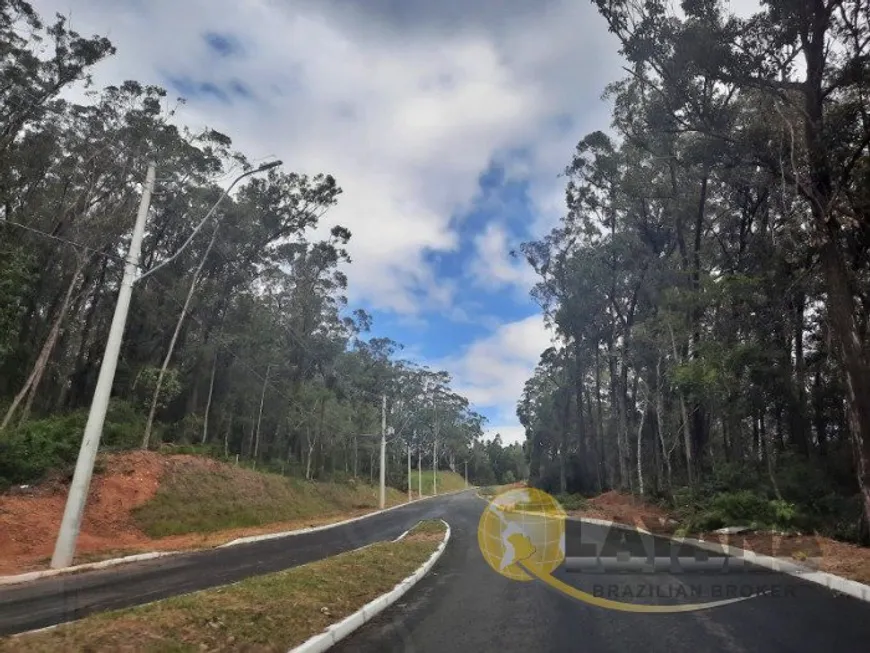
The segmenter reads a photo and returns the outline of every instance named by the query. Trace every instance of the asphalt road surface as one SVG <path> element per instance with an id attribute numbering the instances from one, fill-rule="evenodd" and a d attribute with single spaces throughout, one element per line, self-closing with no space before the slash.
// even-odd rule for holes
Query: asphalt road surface
<path id="1" fill-rule="evenodd" d="M 487 565 L 477 545 L 477 525 L 486 503 L 468 492 L 442 505 L 453 533 L 448 548 L 428 576 L 394 605 L 333 649 L 337 653 L 375 653 L 397 651 L 420 653 L 495 652 L 671 653 L 686 652 L 773 653 L 870 652 L 870 604 L 835 594 L 822 587 L 796 578 L 752 567 L 721 572 L 671 573 L 661 570 L 654 573 L 567 571 L 564 564 L 554 575 L 573 585 L 594 593 L 596 584 L 605 596 L 635 602 L 676 603 L 705 601 L 730 591 L 753 593 L 768 590 L 764 595 L 727 606 L 682 614 L 632 614 L 591 606 L 557 592 L 539 581 L 522 582 L 505 579 Z M 605 544 L 605 549 L 622 547 L 633 555 L 645 555 L 648 540 L 640 535 L 616 538 L 604 528 L 569 521 L 565 550 L 569 558 L 579 558 L 583 548 L 577 542 Z M 655 539 L 655 556 L 670 556 L 669 542 Z M 696 549 L 682 547 L 677 556 L 703 559 Z M 575 567 L 583 567 L 583 560 L 575 560 Z"/>
<path id="2" fill-rule="evenodd" d="M 165 557 L 140 563 L 134 563 L 110 569 L 58 576 L 19 585 L 0 587 L 0 635 L 9 635 L 78 619 L 92 613 L 142 604 L 171 596 L 235 582 L 249 577 L 294 567 L 379 541 L 395 538 L 421 519 L 437 518 L 451 512 L 450 506 L 460 495 L 448 495 L 411 504 L 349 524 L 307 534 Z"/>

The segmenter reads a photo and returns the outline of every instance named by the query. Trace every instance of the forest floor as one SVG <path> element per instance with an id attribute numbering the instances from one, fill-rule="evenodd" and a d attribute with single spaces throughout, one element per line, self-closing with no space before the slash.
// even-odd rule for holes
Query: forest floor
<path id="1" fill-rule="evenodd" d="M 723 535 L 715 533 L 694 533 L 687 536 L 711 542 L 716 542 L 752 551 L 756 553 L 787 559 L 809 567 L 870 585 L 870 548 L 842 542 L 818 535 L 807 535 L 777 534 L 766 532 L 748 532 L 734 535 Z M 642 501 L 631 495 L 611 491 L 588 500 L 587 506 L 581 509 L 568 511 L 571 516 L 594 518 L 635 526 L 651 532 L 666 535 L 675 535 L 679 527 L 678 521 L 662 507 Z"/>
<path id="2" fill-rule="evenodd" d="M 153 551 L 186 550 L 212 547 L 244 536 L 271 533 L 332 523 L 371 512 L 378 507 L 378 489 L 363 483 L 318 483 L 251 471 L 204 457 L 188 455 L 165 455 L 153 452 L 101 455 L 90 489 L 89 498 L 77 546 L 76 564 Z M 55 479 L 36 485 L 19 487 L 0 495 L 0 576 L 48 568 L 69 488 L 64 480 Z M 406 501 L 405 494 L 388 487 L 387 505 L 395 505 Z"/>

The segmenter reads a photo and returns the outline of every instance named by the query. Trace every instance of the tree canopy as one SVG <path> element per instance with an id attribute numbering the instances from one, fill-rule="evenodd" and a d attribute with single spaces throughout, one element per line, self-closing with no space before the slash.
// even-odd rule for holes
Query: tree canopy
<path id="1" fill-rule="evenodd" d="M 661 0 L 595 0 L 598 9 L 621 44 L 626 76 L 608 87 L 606 94 L 613 108 L 611 129 L 583 136 L 567 169 L 566 213 L 552 233 L 522 248 L 540 279 L 533 293 L 559 336 L 560 346 L 545 352 L 516 409 L 527 432 L 532 480 L 549 487 L 588 491 L 615 488 L 672 497 L 679 488 L 727 490 L 755 485 L 775 500 L 798 503 L 815 515 L 856 538 L 860 514 L 870 519 L 870 372 L 868 365 L 868 230 L 870 211 L 870 5 L 859 0 L 767 1 L 753 17 L 737 18 L 720 2 L 683 1 L 679 15 Z"/>
<path id="2" fill-rule="evenodd" d="M 307 175 L 277 169 L 247 177 L 184 248 L 196 226 L 234 178 L 253 167 L 228 136 L 209 129 L 195 132 L 179 124 L 165 89 L 132 81 L 97 89 L 89 82 L 90 69 L 115 51 L 106 37 L 85 37 L 71 30 L 62 16 L 49 24 L 24 0 L 0 0 L 0 42 L 3 46 L 0 122 L 0 476 L 6 482 L 23 482 L 44 468 L 73 459 L 100 365 L 148 162 L 154 160 L 158 178 L 142 248 L 141 271 L 150 272 L 135 284 L 104 442 L 108 447 L 204 446 L 218 454 L 316 478 L 339 475 L 372 476 L 377 465 L 376 451 L 385 395 L 391 480 L 401 486 L 407 448 L 442 468 L 455 468 L 479 453 L 484 419 L 450 388 L 451 376 L 401 360 L 401 344 L 370 336 L 372 317 L 347 305 L 349 229 L 335 225 L 319 238 L 324 215 L 342 198 L 339 183 L 330 173 Z M 88 90 L 84 102 L 72 102 L 64 92 L 75 84 Z M 474 475 L 493 475 L 490 466 L 475 458 Z"/>

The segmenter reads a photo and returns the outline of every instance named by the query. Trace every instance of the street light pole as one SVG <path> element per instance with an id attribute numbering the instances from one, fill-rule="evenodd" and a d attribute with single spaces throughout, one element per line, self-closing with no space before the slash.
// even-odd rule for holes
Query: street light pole
<path id="1" fill-rule="evenodd" d="M 437 403 L 434 407 L 435 416 L 434 423 L 433 452 L 433 496 L 437 496 L 437 446 L 438 428 L 437 407 Z"/>
<path id="2" fill-rule="evenodd" d="M 433 496 L 437 496 L 437 429 L 436 431 L 436 436 L 433 442 Z"/>
<path id="3" fill-rule="evenodd" d="M 381 432 L 380 455 L 380 482 L 379 505 L 382 511 L 385 507 L 385 487 L 386 433 L 386 394 L 382 395 L 382 417 Z"/>
<path id="4" fill-rule="evenodd" d="M 51 563 L 52 568 L 68 567 L 72 562 L 83 515 L 111 392 L 130 303 L 133 283 L 136 279 L 145 225 L 155 181 L 155 163 L 148 164 L 145 184 L 140 202 L 109 334 L 74 473 Z"/>
<path id="5" fill-rule="evenodd" d="M 228 187 L 222 193 L 179 249 L 169 257 L 140 275 L 135 281 L 140 281 L 175 260 L 188 246 L 196 235 L 216 211 L 220 205 L 239 181 L 251 175 L 266 171 L 282 165 L 282 160 L 277 160 L 262 165 L 257 168 L 247 171 L 236 177 Z"/>
<path id="6" fill-rule="evenodd" d="M 237 177 L 223 193 L 180 248 L 170 257 L 141 275 L 137 275 L 143 237 L 156 175 L 155 164 L 150 161 L 126 260 L 124 272 L 91 406 L 85 428 L 75 469 L 50 566 L 54 568 L 68 567 L 72 563 L 83 517 L 97 452 L 107 411 L 130 304 L 133 285 L 173 260 L 186 248 L 238 181 L 252 174 L 268 170 L 281 165 L 281 161 L 274 161 L 262 165 Z"/>
<path id="7" fill-rule="evenodd" d="M 412 499 L 411 478 L 411 440 L 410 437 L 407 446 L 407 471 L 408 493 L 408 499 L 409 503 Z M 414 432 L 414 440 L 416 436 L 416 432 Z"/>

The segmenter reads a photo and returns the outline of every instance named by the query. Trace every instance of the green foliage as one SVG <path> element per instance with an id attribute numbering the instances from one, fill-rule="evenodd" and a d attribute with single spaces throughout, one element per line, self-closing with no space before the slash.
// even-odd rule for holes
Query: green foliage
<path id="1" fill-rule="evenodd" d="M 86 417 L 82 412 L 71 415 L 55 417 L 28 422 L 0 436 L 0 487 L 23 483 L 30 483 L 38 480 L 50 470 L 56 470 L 63 474 L 71 471 L 78 453 Z"/>
<path id="2" fill-rule="evenodd" d="M 136 398 L 143 409 L 149 410 L 160 372 L 160 368 L 155 366 L 147 366 L 141 369 L 135 381 L 133 391 Z M 177 397 L 182 389 L 182 382 L 178 371 L 169 367 L 165 372 L 161 384 L 161 389 L 157 405 L 159 409 L 163 409 Z"/>
<path id="3" fill-rule="evenodd" d="M 175 443 L 188 445 L 200 441 L 202 437 L 203 423 L 203 419 L 200 415 L 194 414 L 186 414 L 184 418 L 167 429 L 168 441 Z"/>
<path id="4" fill-rule="evenodd" d="M 574 494 L 560 494 L 555 497 L 559 503 L 566 511 L 581 510 L 588 508 L 588 501 L 586 497 L 576 493 Z"/>
<path id="5" fill-rule="evenodd" d="M 855 453 L 867 450 L 870 426 L 857 398 L 866 394 L 869 306 L 850 297 L 842 277 L 866 283 L 868 257 L 860 224 L 868 223 L 868 124 L 857 119 L 869 81 L 853 64 L 867 61 L 870 51 L 865 21 L 846 35 L 841 18 L 818 3 L 762 3 L 753 17 L 735 17 L 721 2 L 683 2 L 683 15 L 673 14 L 663 2 L 595 2 L 619 42 L 632 74 L 606 87 L 613 107 L 611 136 L 595 130 L 581 138 L 566 169 L 566 214 L 547 235 L 520 248 L 540 278 L 532 293 L 565 346 L 545 350 L 517 405 L 517 415 L 526 432 L 530 482 L 552 492 L 621 490 L 659 499 L 670 494 L 685 523 L 705 530 L 739 522 L 849 536 L 870 522 L 870 501 L 865 500 L 863 519 L 853 508 L 870 489 L 870 477 Z M 777 58 L 783 46 L 812 67 L 791 67 Z M 845 0 L 843 11 L 866 18 L 866 0 Z M 809 192 L 782 180 L 826 179 Z M 815 264 L 821 240 L 807 236 L 814 233 L 828 240 L 826 264 Z M 831 47 L 816 49 L 802 36 L 811 32 Z M 800 160 L 781 157 L 780 144 L 787 141 Z"/>
<path id="6" fill-rule="evenodd" d="M 10 485 L 36 482 L 50 472 L 65 475 L 71 473 L 78 455 L 87 416 L 87 411 L 78 411 L 70 414 L 29 421 L 0 435 L 0 490 Z M 144 417 L 129 404 L 112 399 L 101 438 L 101 450 L 123 450 L 135 448 L 140 444 Z"/>
<path id="7" fill-rule="evenodd" d="M 371 509 L 378 506 L 378 488 L 360 483 L 317 483 L 234 466 L 209 464 L 205 461 L 177 462 L 166 472 L 156 495 L 133 512 L 135 520 L 144 531 L 154 537 L 197 532 L 204 533 L 234 528 L 257 526 L 277 522 L 320 518 L 362 508 Z M 391 503 L 402 502 L 405 497 L 394 489 L 388 487 L 388 499 Z"/>

